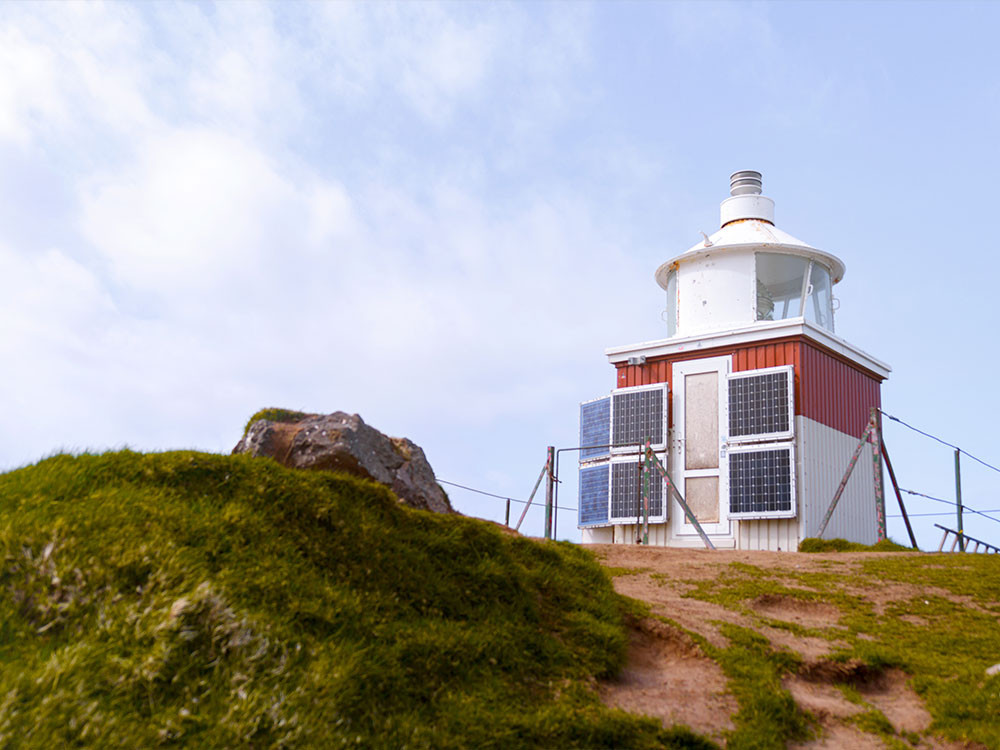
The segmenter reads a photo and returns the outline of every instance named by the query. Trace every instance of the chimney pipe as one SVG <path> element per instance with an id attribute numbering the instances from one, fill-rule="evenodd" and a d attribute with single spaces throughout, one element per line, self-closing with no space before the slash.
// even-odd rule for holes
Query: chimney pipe
<path id="1" fill-rule="evenodd" d="M 762 176 L 760 172 L 752 170 L 742 170 L 732 174 L 730 179 L 731 185 L 731 196 L 748 195 L 758 195 L 762 193 Z"/>
<path id="2" fill-rule="evenodd" d="M 731 196 L 723 201 L 721 205 L 721 227 L 736 221 L 751 219 L 763 221 L 773 225 L 774 219 L 774 204 L 773 200 L 762 195 L 762 176 L 760 172 L 753 170 L 742 170 L 733 173 L 730 178 L 731 190 Z"/>

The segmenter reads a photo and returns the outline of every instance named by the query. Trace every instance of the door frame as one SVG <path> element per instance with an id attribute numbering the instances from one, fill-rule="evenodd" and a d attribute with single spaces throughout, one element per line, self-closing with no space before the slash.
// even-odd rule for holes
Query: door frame
<path id="1" fill-rule="evenodd" d="M 672 427 L 670 437 L 670 450 L 671 476 L 686 499 L 686 480 L 688 476 L 715 476 L 712 469 L 700 469 L 686 470 L 684 458 L 685 434 L 685 376 L 713 372 L 718 373 L 718 411 L 719 429 L 718 433 L 719 523 L 701 523 L 705 532 L 715 541 L 727 542 L 734 539 L 734 521 L 728 517 L 728 464 L 726 447 L 728 434 L 728 374 L 732 371 L 733 356 L 725 356 L 672 362 Z M 671 539 L 681 544 L 694 543 L 701 546 L 701 540 L 693 525 L 686 524 L 684 512 L 675 497 L 671 496 Z"/>

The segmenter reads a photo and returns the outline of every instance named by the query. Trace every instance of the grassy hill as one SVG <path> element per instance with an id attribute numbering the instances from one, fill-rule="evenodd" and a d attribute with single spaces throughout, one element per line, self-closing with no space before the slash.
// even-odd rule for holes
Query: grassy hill
<path id="1" fill-rule="evenodd" d="M 162 745 L 221 747 L 708 747 L 692 733 L 604 706 L 597 697 L 596 680 L 620 670 L 627 644 L 622 600 L 589 553 L 566 543 L 540 543 L 508 534 L 486 522 L 409 510 L 377 484 L 333 474 L 287 470 L 268 460 L 187 452 L 144 454 L 125 451 L 100 455 L 58 456 L 0 476 L 0 747 L 152 747 Z"/>
<path id="2" fill-rule="evenodd" d="M 619 592 L 645 603 L 658 650 L 647 648 L 646 663 L 632 659 L 625 671 L 669 677 L 676 670 L 703 675 L 702 690 L 689 690 L 682 705 L 668 695 L 656 709 L 668 719 L 714 734 L 726 713 L 698 711 L 699 705 L 715 708 L 720 688 L 729 698 L 732 729 L 723 733 L 728 748 L 795 748 L 1000 749 L 1000 641 L 1000 555 L 915 553 L 887 543 L 878 547 L 902 552 L 863 551 L 841 541 L 804 543 L 805 548 L 847 549 L 852 551 L 815 554 L 644 548 L 633 545 L 603 545 L 590 548 L 604 563 Z M 631 707 L 630 683 L 617 685 L 620 706 Z M 678 659 L 677 643 L 693 646 Z"/>
<path id="3" fill-rule="evenodd" d="M 811 555 L 646 548 L 631 545 L 593 548 L 525 539 L 484 521 L 411 510 L 377 484 L 334 473 L 287 470 L 267 459 L 186 452 L 147 454 L 127 452 L 57 457 L 0 476 L 0 748 L 102 747 L 709 748 L 709 736 L 733 749 L 799 747 L 1000 748 L 1000 675 L 987 677 L 986 668 L 1000 661 L 1000 556 L 848 552 Z M 607 707 L 606 703 L 658 715 L 653 719 Z"/>

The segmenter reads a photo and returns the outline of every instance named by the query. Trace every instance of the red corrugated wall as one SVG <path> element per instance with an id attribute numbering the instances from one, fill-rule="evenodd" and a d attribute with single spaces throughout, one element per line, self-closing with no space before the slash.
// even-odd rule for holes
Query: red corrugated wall
<path id="1" fill-rule="evenodd" d="M 672 366 L 674 362 L 718 356 L 732 356 L 734 372 L 783 365 L 793 365 L 795 374 L 795 412 L 844 433 L 860 437 L 868 420 L 870 407 L 880 407 L 880 380 L 878 376 L 801 337 L 792 337 L 738 347 L 702 349 L 648 361 L 642 365 L 630 365 L 623 363 L 617 365 L 617 388 L 666 382 L 672 386 Z"/>
<path id="2" fill-rule="evenodd" d="M 860 437 L 868 421 L 871 407 L 881 407 L 880 394 L 880 379 L 872 373 L 868 373 L 821 348 L 803 342 L 801 346 L 801 373 L 797 394 L 797 412 L 815 421 L 852 436 Z"/>

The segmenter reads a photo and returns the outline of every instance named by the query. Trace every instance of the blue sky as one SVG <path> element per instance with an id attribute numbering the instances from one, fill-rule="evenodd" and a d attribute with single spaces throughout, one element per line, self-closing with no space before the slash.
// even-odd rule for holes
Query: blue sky
<path id="1" fill-rule="evenodd" d="M 576 444 L 578 402 L 605 393 L 615 384 L 604 348 L 665 336 L 654 268 L 715 229 L 732 170 L 760 169 L 780 227 L 846 261 L 836 332 L 894 367 L 883 393 L 884 409 L 999 466 L 996 309 L 1000 262 L 993 233 L 999 163 L 1000 81 L 995 41 L 1000 5 L 953 3 L 643 3 L 591 4 L 16 4 L 0 4 L 0 290 L 0 468 L 14 468 L 59 450 L 195 448 L 228 452 L 248 415 L 263 406 L 358 412 L 373 426 L 422 444 L 439 477 L 518 498 L 528 495 L 549 446 Z M 944 498 L 955 497 L 952 451 L 890 423 L 885 434 L 902 486 Z M 965 460 L 963 497 L 973 508 L 1000 508 L 1000 474 Z M 502 519 L 503 502 L 454 490 L 451 498 L 465 513 Z M 968 532 L 1000 541 L 1000 523 L 967 519 Z M 575 506 L 575 476 L 564 466 L 563 504 Z M 937 547 L 933 521 L 920 518 L 920 542 Z M 578 538 L 572 512 L 560 519 L 560 537 Z M 936 503 L 910 501 L 912 512 L 934 512 Z M 539 533 L 542 514 L 530 512 L 526 530 Z M 890 520 L 891 536 L 906 538 L 899 521 Z"/>

